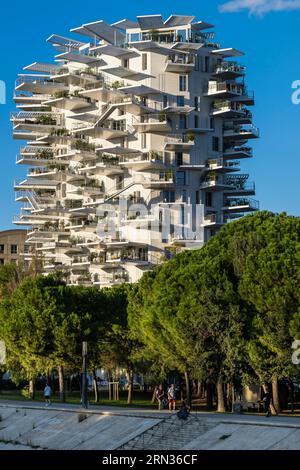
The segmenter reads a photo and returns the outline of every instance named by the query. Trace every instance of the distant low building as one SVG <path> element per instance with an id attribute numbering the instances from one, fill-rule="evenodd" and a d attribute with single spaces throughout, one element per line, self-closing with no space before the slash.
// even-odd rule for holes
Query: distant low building
<path id="1" fill-rule="evenodd" d="M 27 232 L 27 230 L 15 229 L 0 231 L 0 265 L 11 263 L 17 263 L 24 260 L 24 254 L 27 250 L 25 243 Z"/>

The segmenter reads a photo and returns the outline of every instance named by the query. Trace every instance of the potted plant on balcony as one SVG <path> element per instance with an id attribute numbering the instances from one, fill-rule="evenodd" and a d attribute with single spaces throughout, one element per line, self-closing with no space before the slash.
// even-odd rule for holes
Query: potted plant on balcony
<path id="1" fill-rule="evenodd" d="M 193 142 L 195 139 L 195 135 L 192 131 L 188 131 L 186 134 L 186 136 L 187 140 Z"/>
<path id="2" fill-rule="evenodd" d="M 166 115 L 162 110 L 159 114 L 159 122 L 163 122 L 166 121 Z"/>
<path id="3" fill-rule="evenodd" d="M 65 98 L 69 97 L 69 93 L 66 91 L 58 91 L 60 92 L 55 92 L 53 96 L 54 96 L 54 99 Z"/>

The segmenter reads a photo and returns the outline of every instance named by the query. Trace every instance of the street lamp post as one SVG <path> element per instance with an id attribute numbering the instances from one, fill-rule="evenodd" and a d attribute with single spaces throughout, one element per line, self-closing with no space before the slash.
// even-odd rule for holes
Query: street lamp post
<path id="1" fill-rule="evenodd" d="M 84 408 L 88 408 L 87 391 L 87 380 L 86 373 L 87 353 L 87 343 L 85 340 L 82 344 L 82 407 Z"/>

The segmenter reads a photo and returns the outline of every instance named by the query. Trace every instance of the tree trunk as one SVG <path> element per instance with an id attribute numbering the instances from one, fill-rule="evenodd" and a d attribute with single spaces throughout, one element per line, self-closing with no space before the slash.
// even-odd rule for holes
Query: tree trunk
<path id="1" fill-rule="evenodd" d="M 156 385 L 153 390 L 152 398 L 151 400 L 151 404 L 154 404 L 156 400 L 156 392 L 158 387 Z"/>
<path id="2" fill-rule="evenodd" d="M 278 386 L 278 380 L 277 376 L 273 376 L 272 381 L 272 392 L 273 406 L 276 414 L 278 414 L 280 411 L 279 391 Z"/>
<path id="3" fill-rule="evenodd" d="M 229 411 L 231 412 L 233 408 L 233 387 L 232 383 L 228 383 L 227 386 L 227 411 Z"/>
<path id="4" fill-rule="evenodd" d="M 95 403 L 98 403 L 99 402 L 98 385 L 97 380 L 96 371 L 97 370 L 93 369 L 93 379 L 94 393 Z"/>
<path id="5" fill-rule="evenodd" d="M 290 395 L 289 393 L 289 398 L 291 405 L 291 411 L 293 414 L 294 410 L 294 404 L 295 398 L 294 389 L 294 385 L 292 380 L 290 380 L 289 385 L 289 389 Z"/>
<path id="6" fill-rule="evenodd" d="M 130 404 L 132 403 L 133 387 L 133 370 L 131 365 L 129 365 L 127 371 L 128 389 L 128 394 L 127 403 Z"/>
<path id="7" fill-rule="evenodd" d="M 219 380 L 218 379 L 217 386 L 217 399 L 218 403 L 217 408 L 217 412 L 225 412 L 224 398 L 223 389 L 223 382 Z"/>
<path id="8" fill-rule="evenodd" d="M 29 398 L 32 400 L 36 399 L 35 398 L 35 381 L 34 379 L 30 379 L 29 384 Z"/>
<path id="9" fill-rule="evenodd" d="M 198 398 L 202 398 L 202 384 L 200 380 L 197 380 L 197 391 L 196 393 Z"/>
<path id="10" fill-rule="evenodd" d="M 213 385 L 210 383 L 206 383 L 206 408 L 209 410 L 213 409 Z"/>
<path id="11" fill-rule="evenodd" d="M 64 371 L 63 366 L 59 366 L 58 368 L 59 382 L 60 400 L 61 402 L 65 402 L 65 390 L 64 375 Z"/>
<path id="12" fill-rule="evenodd" d="M 190 380 L 189 375 L 187 371 L 184 373 L 186 388 L 186 402 L 188 406 L 191 406 L 191 397 Z"/>

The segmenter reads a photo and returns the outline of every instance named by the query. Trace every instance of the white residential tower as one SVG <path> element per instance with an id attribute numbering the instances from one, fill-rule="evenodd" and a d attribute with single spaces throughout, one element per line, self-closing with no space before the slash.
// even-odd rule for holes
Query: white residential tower
<path id="1" fill-rule="evenodd" d="M 11 115 L 14 138 L 26 141 L 17 158 L 17 163 L 29 166 L 26 180 L 15 182 L 16 200 L 23 202 L 21 214 L 14 220 L 16 224 L 28 226 L 28 240 L 42 256 L 45 274 L 58 269 L 63 271 L 69 283 L 108 286 L 126 281 L 133 282 L 154 265 L 171 257 L 174 252 L 201 246 L 227 222 L 248 212 L 258 209 L 258 202 L 250 197 L 255 194 L 254 184 L 248 181 L 248 174 L 240 173 L 240 160 L 253 156 L 247 141 L 258 137 L 258 129 L 252 125 L 252 114 L 247 107 L 254 104 L 253 94 L 245 87 L 245 68 L 235 60 L 243 53 L 230 47 L 223 48 L 215 42 L 212 26 L 191 16 L 171 15 L 165 22 L 160 15 L 137 16 L 137 21 L 122 20 L 110 25 L 103 21 L 86 24 L 71 30 L 73 39 L 53 35 L 47 40 L 56 51 L 54 63 L 35 62 L 25 67 L 17 79 L 14 98 L 18 110 Z"/>

